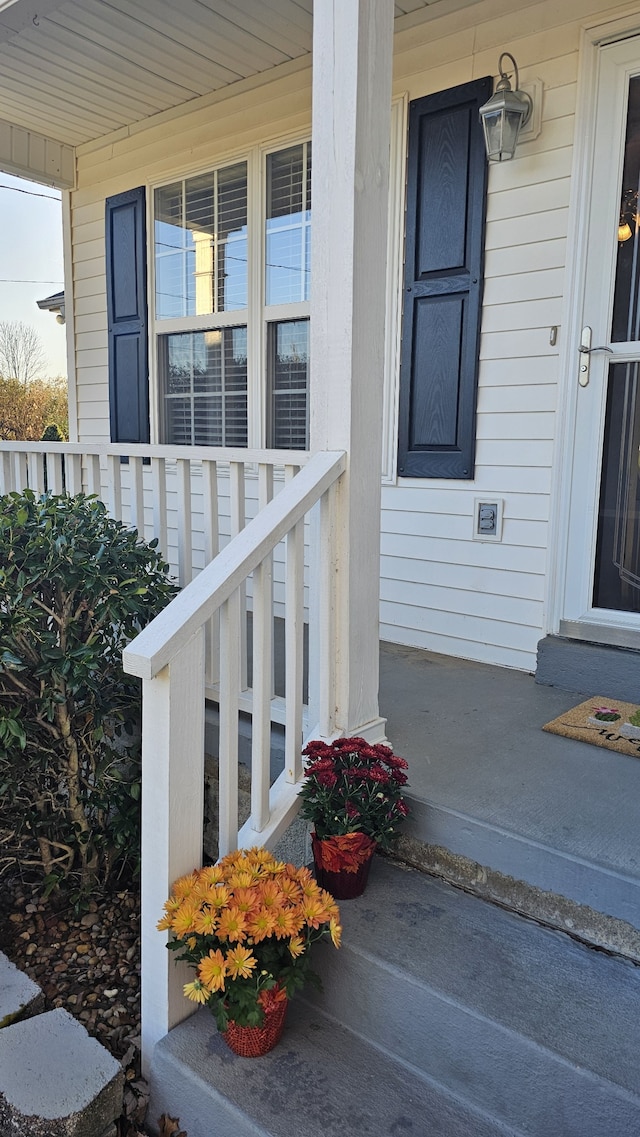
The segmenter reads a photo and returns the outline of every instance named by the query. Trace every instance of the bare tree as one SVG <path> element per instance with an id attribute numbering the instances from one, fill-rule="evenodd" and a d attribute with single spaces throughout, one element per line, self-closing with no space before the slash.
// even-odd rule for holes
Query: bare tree
<path id="1" fill-rule="evenodd" d="M 41 377 L 46 365 L 45 355 L 40 337 L 32 327 L 20 321 L 0 321 L 0 379 L 16 379 L 25 385 L 36 378 Z"/>

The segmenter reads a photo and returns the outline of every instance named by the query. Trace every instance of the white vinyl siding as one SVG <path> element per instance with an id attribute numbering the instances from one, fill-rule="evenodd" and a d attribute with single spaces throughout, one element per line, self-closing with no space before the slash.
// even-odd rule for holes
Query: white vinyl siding
<path id="1" fill-rule="evenodd" d="M 529 670 L 535 669 L 536 644 L 545 633 L 545 596 L 558 389 L 558 357 L 563 315 L 563 298 L 579 34 L 578 22 L 550 31 L 568 17 L 548 3 L 526 6 L 534 28 L 548 27 L 550 34 L 532 36 L 508 31 L 509 19 L 495 3 L 478 5 L 471 13 L 479 19 L 472 38 L 486 37 L 480 53 L 460 60 L 454 40 L 446 36 L 447 17 L 429 25 L 429 41 L 417 42 L 420 28 L 397 37 L 397 46 L 406 45 L 396 58 L 396 91 L 404 90 L 406 73 L 411 98 L 495 71 L 499 52 L 507 42 L 518 61 L 525 85 L 530 75 L 543 80 L 543 126 L 539 137 L 520 144 L 514 161 L 490 166 L 478 407 L 475 481 L 468 483 L 403 479 L 396 485 L 384 485 L 381 548 L 381 638 L 457 656 Z M 492 544 L 472 540 L 474 498 L 504 500 L 503 541 Z M 428 64 L 422 75 L 414 72 L 421 51 Z M 550 330 L 559 327 L 557 345 L 550 344 Z M 449 63 L 446 82 L 436 61 Z M 489 15 L 496 13 L 488 39 Z"/>

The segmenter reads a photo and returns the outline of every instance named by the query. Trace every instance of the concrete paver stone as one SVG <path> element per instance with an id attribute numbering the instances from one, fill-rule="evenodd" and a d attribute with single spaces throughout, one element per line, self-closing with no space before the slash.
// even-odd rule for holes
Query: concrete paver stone
<path id="1" fill-rule="evenodd" d="M 89 1036 L 85 1028 L 63 1009 L 57 1009 L 8 1026 L 0 1031 L 0 1134 L 4 1137 L 100 1137 L 121 1111 L 124 1074 L 120 1065 L 98 1041 Z"/>
<path id="2" fill-rule="evenodd" d="M 44 997 L 40 987 L 14 965 L 4 954 L 0 952 L 0 1028 L 5 1027 L 19 1018 L 23 1018 L 37 1013 L 44 1008 Z"/>

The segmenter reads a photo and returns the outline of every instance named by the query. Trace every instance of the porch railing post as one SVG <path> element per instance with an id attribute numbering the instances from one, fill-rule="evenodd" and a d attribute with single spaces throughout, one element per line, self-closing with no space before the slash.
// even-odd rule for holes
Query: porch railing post
<path id="1" fill-rule="evenodd" d="M 373 742 L 384 737 L 384 722 L 378 714 L 379 581 L 386 246 L 391 109 L 391 84 L 393 41 L 393 5 L 387 0 L 315 0 L 313 43 L 313 207 L 310 348 L 312 370 L 310 405 L 311 451 L 341 449 L 347 452 L 347 470 L 336 496 L 335 703 L 325 716 L 325 728 L 334 719 L 336 732 L 364 734 Z"/>
<path id="2" fill-rule="evenodd" d="M 175 1025 L 190 1014 L 193 1007 L 183 996 L 182 986 L 190 978 L 186 964 L 177 965 L 165 945 L 167 937 L 155 930 L 173 881 L 201 865 L 204 812 L 204 636 L 201 628 L 155 678 L 143 681 L 142 750 L 142 1035 L 143 1061 L 148 1062 L 155 1043 Z"/>

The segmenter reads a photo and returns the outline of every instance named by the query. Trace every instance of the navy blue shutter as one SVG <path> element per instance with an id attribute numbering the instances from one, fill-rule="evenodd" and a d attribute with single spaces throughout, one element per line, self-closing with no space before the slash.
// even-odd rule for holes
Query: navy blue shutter
<path id="1" fill-rule="evenodd" d="M 149 442 L 148 343 L 147 306 L 145 188 L 141 187 L 106 199 L 106 270 L 108 327 L 110 424 L 112 442 L 128 443 Z"/>
<path id="2" fill-rule="evenodd" d="M 409 124 L 405 269 L 400 392 L 398 469 L 399 476 L 468 479 L 474 477 L 476 397 L 483 275 L 487 163 L 478 109 L 492 94 L 492 81 L 489 77 L 411 102 Z"/>

